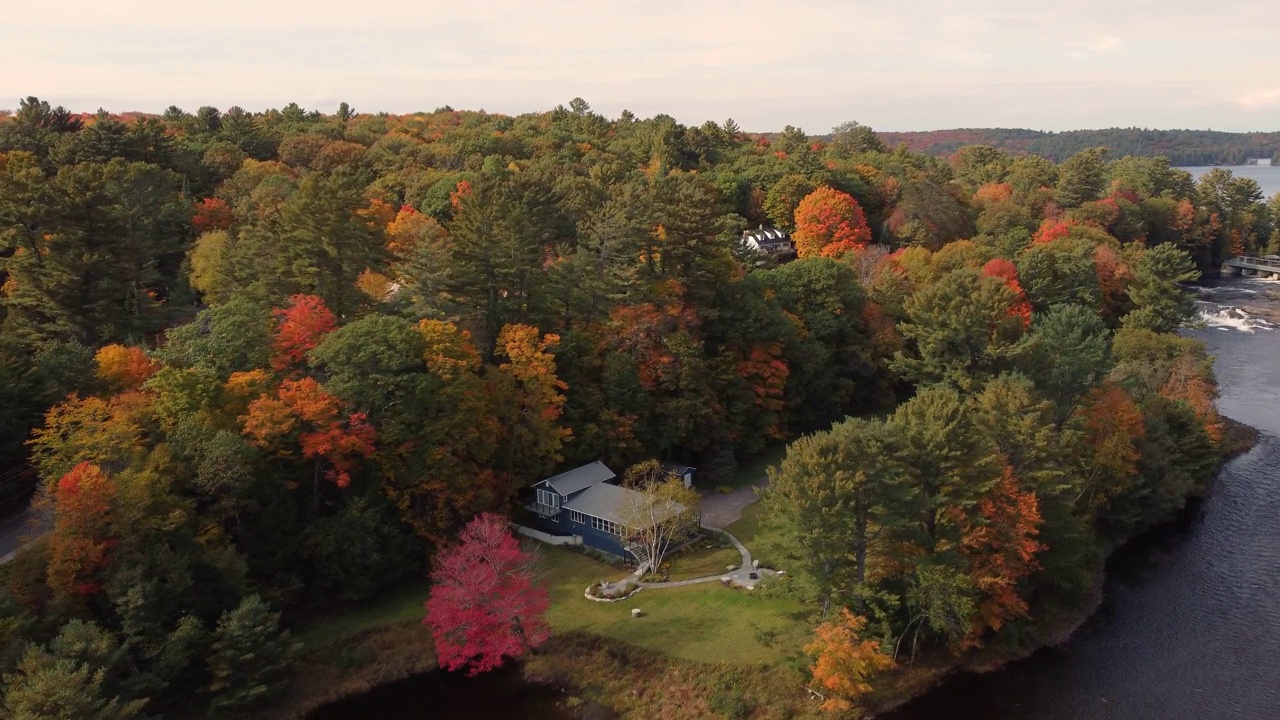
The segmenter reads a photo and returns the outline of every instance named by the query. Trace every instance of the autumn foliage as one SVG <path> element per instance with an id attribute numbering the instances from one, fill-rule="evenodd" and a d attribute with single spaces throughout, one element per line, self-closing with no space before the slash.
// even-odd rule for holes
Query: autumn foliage
<path id="1" fill-rule="evenodd" d="M 441 552 L 434 561 L 431 596 L 425 603 L 426 616 L 423 622 L 433 633 L 439 665 L 448 670 L 467 668 L 471 676 L 497 668 L 508 658 L 517 658 L 543 643 L 550 635 L 544 616 L 550 604 L 546 589 L 534 584 L 534 557 L 524 552 L 511 534 L 503 517 L 485 512 L 469 523 L 461 532 L 458 544 Z"/>
<path id="2" fill-rule="evenodd" d="M 112 506 L 118 492 L 114 481 L 97 466 L 83 461 L 56 482 L 54 500 L 54 528 L 50 538 L 48 575 L 49 585 L 53 591 L 68 594 L 91 595 L 101 591 L 100 574 L 109 561 L 109 552 L 115 543 L 109 534 Z"/>
<path id="3" fill-rule="evenodd" d="M 280 444 L 295 435 L 303 458 L 321 460 L 327 462 L 326 477 L 340 487 L 347 487 L 351 481 L 350 473 L 358 458 L 371 456 L 374 451 L 374 432 L 364 413 L 343 414 L 338 398 L 329 393 L 312 378 L 284 380 L 274 396 L 265 395 L 252 402 L 242 420 L 244 432 L 259 447 L 276 449 L 287 454 L 289 450 Z"/>
<path id="4" fill-rule="evenodd" d="M 1024 616 L 1029 608 L 1019 592 L 1019 583 L 1039 567 L 1035 557 L 1044 548 L 1036 539 L 1042 522 L 1036 494 L 1021 487 L 1011 468 L 1006 465 L 999 481 L 979 500 L 977 516 L 964 528 L 962 550 L 970 564 L 970 574 L 980 595 L 971 632 L 965 642 L 966 646 L 979 646 L 986 631 L 998 631 L 1006 622 Z"/>
<path id="5" fill-rule="evenodd" d="M 226 230 L 234 223 L 235 217 L 232 208 L 223 200 L 219 198 L 205 198 L 196 205 L 193 212 L 192 223 L 196 230 L 202 233 L 217 230 Z"/>
<path id="6" fill-rule="evenodd" d="M 871 232 L 862 208 L 852 196 L 826 186 L 817 189 L 800 201 L 795 210 L 795 230 L 793 237 L 800 258 L 819 256 L 837 257 L 847 252 L 855 251 L 871 241 Z"/>
<path id="7" fill-rule="evenodd" d="M 1017 296 L 1018 300 L 1010 309 L 1010 313 L 1023 319 L 1024 328 L 1029 327 L 1031 322 L 1032 307 L 1018 279 L 1017 267 L 1010 261 L 1002 258 L 995 258 L 987 263 L 983 268 L 983 274 L 1004 280 L 1006 284 Z"/>
<path id="8" fill-rule="evenodd" d="M 289 306 L 273 311 L 278 323 L 273 346 L 272 367 L 281 372 L 297 366 L 305 362 L 307 352 L 315 348 L 326 335 L 337 327 L 337 319 L 318 296 L 298 294 L 289 298 Z"/>
<path id="9" fill-rule="evenodd" d="M 126 390 L 137 389 L 159 369 L 159 365 L 153 362 L 142 348 L 112 344 L 100 348 L 95 355 L 98 377 L 115 390 Z"/>
<path id="10" fill-rule="evenodd" d="M 854 614 L 847 609 L 842 609 L 839 616 L 818 626 L 815 631 L 816 638 L 803 650 L 815 660 L 812 670 L 813 685 L 824 699 L 822 710 L 834 713 L 847 713 L 852 707 L 852 701 L 872 690 L 868 678 L 893 666 L 893 660 L 881 651 L 879 642 L 861 639 L 860 634 L 866 626 L 866 618 Z"/>

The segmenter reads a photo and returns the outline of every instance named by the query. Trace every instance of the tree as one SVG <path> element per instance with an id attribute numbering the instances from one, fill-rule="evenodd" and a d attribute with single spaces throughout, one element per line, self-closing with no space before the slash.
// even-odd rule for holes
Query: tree
<path id="1" fill-rule="evenodd" d="M 797 207 L 803 199 L 819 188 L 819 184 L 804 175 L 788 173 L 775 182 L 768 190 L 763 208 L 766 214 L 777 228 L 792 229 Z"/>
<path id="2" fill-rule="evenodd" d="M 1036 539 L 1041 521 L 1036 494 L 1021 487 L 1011 468 L 1006 465 L 999 481 L 979 501 L 976 514 L 963 529 L 962 553 L 969 562 L 969 571 L 978 594 L 975 616 L 966 645 L 980 646 L 982 634 L 988 630 L 997 631 L 1008 621 L 1026 615 L 1029 607 L 1019 591 L 1019 583 L 1039 567 L 1035 559 L 1042 546 Z"/>
<path id="3" fill-rule="evenodd" d="M 619 510 L 619 521 L 623 528 L 623 540 L 643 570 L 646 566 L 649 573 L 658 573 L 669 549 L 696 532 L 700 498 L 696 491 L 686 487 L 680 478 L 667 475 L 660 480 L 635 488 L 633 494 L 627 496 Z"/>
<path id="4" fill-rule="evenodd" d="M 762 498 L 772 523 L 784 529 L 784 552 L 807 571 L 805 575 L 816 583 L 816 591 L 824 618 L 833 605 L 860 603 L 863 586 L 874 567 L 890 561 L 885 550 L 901 537 L 916 508 L 905 467 L 899 462 L 893 436 L 883 422 L 853 419 L 834 425 L 831 430 L 803 437 L 790 444 L 781 465 L 770 471 L 770 483 Z"/>
<path id="5" fill-rule="evenodd" d="M 329 465 L 323 475 L 340 488 L 349 487 L 356 458 L 373 456 L 375 431 L 368 423 L 366 414 L 357 412 L 343 415 L 340 400 L 310 377 L 299 380 L 285 380 L 278 389 L 275 396 L 263 395 L 249 405 L 246 415 L 241 418 L 245 434 L 258 446 L 266 449 L 279 448 L 282 440 L 295 437 L 305 459 L 315 459 L 315 479 L 321 475 L 321 459 Z"/>
<path id="6" fill-rule="evenodd" d="M 1123 319 L 1126 327 L 1146 328 L 1159 332 L 1170 332 L 1195 316 L 1196 309 L 1190 294 L 1179 284 L 1194 281 L 1200 277 L 1189 255 L 1184 251 L 1167 244 L 1145 250 L 1133 265 L 1133 277 L 1128 286 L 1128 294 L 1135 308 Z"/>
<path id="7" fill-rule="evenodd" d="M 549 636 L 545 615 L 549 602 L 546 589 L 534 584 L 535 558 L 522 550 L 507 528 L 506 519 L 491 513 L 483 513 L 468 523 L 459 536 L 457 545 L 441 551 L 433 563 L 431 596 L 425 603 L 426 616 L 423 622 L 433 632 L 439 664 L 449 671 L 469 667 L 468 675 L 474 675 L 497 668 L 508 658 L 517 658 L 543 643 Z"/>
<path id="8" fill-rule="evenodd" d="M 47 646 L 33 645 L 26 650 L 13 673 L 5 676 L 4 710 L 6 716 L 18 720 L 133 720 L 143 717 L 142 710 L 147 704 L 146 698 L 129 700 L 120 695 L 119 678 L 123 670 L 124 652 L 113 635 L 94 624 L 77 619 L 69 622 Z"/>
<path id="9" fill-rule="evenodd" d="M 308 352 L 318 346 L 325 335 L 337 328 L 337 319 L 318 296 L 298 294 L 290 297 L 288 307 L 272 311 L 278 323 L 273 344 L 274 355 L 271 362 L 274 369 L 281 372 L 303 365 Z"/>
<path id="10" fill-rule="evenodd" d="M 248 595 L 235 609 L 223 613 L 215 631 L 208 661 L 210 681 L 207 691 L 212 695 L 211 710 L 214 715 L 236 715 L 260 705 L 276 696 L 287 686 L 289 664 L 301 645 L 290 639 L 289 631 L 279 629 L 279 613 L 271 611 L 270 606 L 256 595 Z"/>
<path id="11" fill-rule="evenodd" d="M 557 376 L 556 358 L 551 351 L 559 341 L 559 336 L 552 334 L 541 335 L 536 328 L 526 325 L 506 325 L 498 335 L 496 353 L 506 361 L 490 372 L 492 396 L 503 432 L 503 439 L 500 443 L 499 466 L 519 479 L 532 480 L 548 471 L 562 458 L 561 449 L 572 433 L 571 429 L 562 427 L 559 422 L 565 403 L 563 392 L 567 387 Z"/>
<path id="12" fill-rule="evenodd" d="M 903 336 L 915 345 L 915 352 L 899 351 L 892 364 L 908 380 L 918 383 L 949 382 L 964 390 L 974 390 L 1009 366 L 1023 350 L 1019 342 L 1024 330 L 1024 320 L 1017 312 L 1021 301 L 1002 279 L 984 275 L 977 269 L 962 268 L 947 274 L 935 284 L 920 289 L 905 304 L 908 320 L 899 327 Z"/>
<path id="13" fill-rule="evenodd" d="M 152 361 L 141 347 L 128 347 L 116 344 L 101 347 L 95 355 L 98 377 L 114 390 L 135 390 L 158 370 L 158 365 Z"/>
<path id="14" fill-rule="evenodd" d="M 796 206 L 794 220 L 795 231 L 793 235 L 798 255 L 802 258 L 820 255 L 838 257 L 847 252 L 855 252 L 871 241 L 871 232 L 861 207 L 853 197 L 845 193 L 823 186 L 808 195 Z"/>
<path id="15" fill-rule="evenodd" d="M 895 661 L 881 651 L 879 642 L 861 639 L 860 634 L 866 626 L 866 619 L 842 607 L 839 617 L 823 623 L 816 628 L 814 640 L 804 648 L 805 653 L 814 658 L 815 662 L 812 669 L 813 685 L 825 692 L 822 710 L 834 713 L 848 713 L 852 708 L 852 701 L 873 689 L 867 680 L 877 673 L 893 667 Z"/>
<path id="16" fill-rule="evenodd" d="M 93 595 L 100 591 L 102 573 L 109 560 L 109 551 L 116 544 L 110 529 L 117 490 L 116 484 L 99 467 L 83 461 L 58 481 L 54 497 L 54 528 L 50 543 L 48 577 L 50 589 L 65 595 Z"/>
<path id="17" fill-rule="evenodd" d="M 1062 207 L 1073 208 L 1100 197 L 1105 189 L 1107 180 L 1105 158 L 1106 148 L 1094 148 L 1079 152 L 1071 157 L 1058 168 L 1058 180 L 1055 188 L 1054 199 Z"/>

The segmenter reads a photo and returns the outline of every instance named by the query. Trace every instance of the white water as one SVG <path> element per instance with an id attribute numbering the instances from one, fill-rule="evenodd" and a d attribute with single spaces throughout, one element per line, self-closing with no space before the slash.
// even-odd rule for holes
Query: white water
<path id="1" fill-rule="evenodd" d="M 1265 320 L 1252 316 L 1244 310 L 1236 307 L 1219 305 L 1215 303 L 1204 301 L 1198 301 L 1197 305 L 1199 309 L 1199 320 L 1207 327 L 1251 333 L 1258 329 L 1270 331 L 1275 330 L 1276 326 Z"/>

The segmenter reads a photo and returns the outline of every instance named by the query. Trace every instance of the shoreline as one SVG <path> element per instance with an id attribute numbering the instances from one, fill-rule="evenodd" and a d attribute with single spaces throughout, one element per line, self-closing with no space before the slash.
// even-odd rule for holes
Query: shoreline
<path id="1" fill-rule="evenodd" d="M 913 688 L 901 696 L 882 704 L 875 704 L 866 708 L 865 720 L 871 720 L 898 709 L 933 690 L 954 677 L 968 673 L 980 675 L 999 671 L 1011 665 L 1028 659 L 1040 651 L 1065 645 L 1095 616 L 1105 599 L 1104 589 L 1107 578 L 1107 566 L 1119 551 L 1132 548 L 1143 540 L 1186 521 L 1185 514 L 1210 496 L 1219 476 L 1226 465 L 1254 448 L 1262 434 L 1258 429 L 1223 415 L 1226 428 L 1223 441 L 1223 457 L 1218 469 L 1201 493 L 1188 495 L 1183 510 L 1173 517 L 1109 549 L 1094 577 L 1094 582 L 1085 596 L 1086 603 L 1075 612 L 1065 614 L 1045 630 L 1046 635 L 1029 646 L 998 651 L 991 651 L 992 657 L 983 659 L 984 650 L 977 650 L 974 657 L 957 659 L 955 663 L 933 668 L 932 679 L 922 687 Z"/>

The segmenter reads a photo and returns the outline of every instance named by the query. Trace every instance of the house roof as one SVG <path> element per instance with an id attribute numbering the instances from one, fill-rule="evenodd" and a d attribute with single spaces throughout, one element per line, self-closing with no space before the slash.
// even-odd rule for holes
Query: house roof
<path id="1" fill-rule="evenodd" d="M 599 483 L 590 487 L 564 504 L 565 509 L 575 511 L 620 524 L 625 524 L 622 518 L 628 502 L 642 494 L 637 491 L 607 483 Z M 669 511 L 661 515 L 666 518 L 682 510 L 682 506 L 669 502 Z"/>
<path id="2" fill-rule="evenodd" d="M 615 474 L 600 461 L 569 470 L 544 480 L 553 490 L 562 495 L 568 496 L 581 490 L 614 478 Z"/>
<path id="3" fill-rule="evenodd" d="M 637 495 L 636 491 L 606 483 L 597 483 L 564 504 L 564 508 L 607 520 L 620 523 L 620 518 L 624 506 L 628 499 Z"/>
<path id="4" fill-rule="evenodd" d="M 791 238 L 788 233 L 779 229 L 760 227 L 762 228 L 745 230 L 742 236 L 743 242 L 750 246 L 769 251 L 782 251 L 789 250 L 792 246 Z"/>

